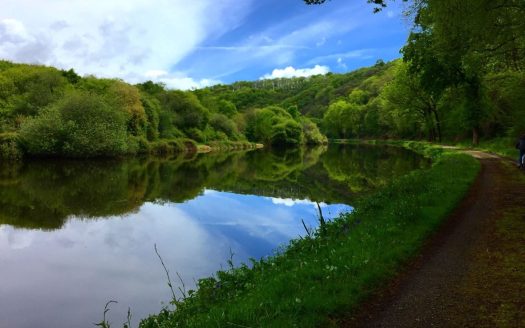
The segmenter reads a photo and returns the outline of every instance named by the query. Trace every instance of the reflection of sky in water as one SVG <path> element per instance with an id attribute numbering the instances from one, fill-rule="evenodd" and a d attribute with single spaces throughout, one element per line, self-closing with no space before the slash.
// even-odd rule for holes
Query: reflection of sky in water
<path id="1" fill-rule="evenodd" d="M 194 286 L 193 279 L 209 276 L 226 264 L 232 249 L 236 263 L 268 255 L 278 246 L 304 233 L 301 218 L 310 226 L 315 226 L 317 221 L 317 206 L 309 201 L 252 196 L 206 190 L 201 196 L 181 204 L 168 203 L 164 204 L 145 203 L 138 212 L 122 217 L 115 217 L 96 220 L 72 218 L 61 230 L 50 232 L 16 229 L 9 226 L 0 226 L 0 321 L 0 327 L 89 327 L 102 318 L 103 306 L 111 298 L 120 302 L 112 305 L 109 317 L 115 327 L 119 327 L 125 321 L 127 306 L 131 307 L 135 320 L 160 310 L 162 301 L 169 301 L 170 295 L 163 270 L 153 250 L 155 242 L 174 280 L 179 272 L 188 287 Z M 321 204 L 324 216 L 329 219 L 342 211 L 352 210 L 349 206 Z"/>

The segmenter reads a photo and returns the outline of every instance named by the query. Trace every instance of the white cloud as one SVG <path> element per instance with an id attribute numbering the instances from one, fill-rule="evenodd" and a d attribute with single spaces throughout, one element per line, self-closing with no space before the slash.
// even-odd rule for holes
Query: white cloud
<path id="1" fill-rule="evenodd" d="M 157 79 L 161 77 L 165 76 L 169 74 L 167 71 L 163 70 L 150 70 L 145 73 L 145 77 L 153 79 Z"/>
<path id="2" fill-rule="evenodd" d="M 308 77 L 314 75 L 322 75 L 327 74 L 330 70 L 328 66 L 315 65 L 314 67 L 310 68 L 295 69 L 294 67 L 290 66 L 283 69 L 274 69 L 271 74 L 266 74 L 259 79 L 270 79 L 281 78 L 304 77 Z"/>
<path id="3" fill-rule="evenodd" d="M 144 73 L 144 77 L 155 82 L 159 83 L 163 83 L 167 87 L 171 89 L 190 90 L 194 89 L 198 89 L 215 85 L 224 83 L 222 81 L 215 79 L 195 79 L 187 76 L 187 74 L 179 72 L 171 73 L 164 70 L 151 70 Z"/>
<path id="4" fill-rule="evenodd" d="M 290 207 L 301 204 L 302 205 L 311 205 L 315 207 L 317 207 L 316 203 L 311 201 L 311 200 L 306 199 L 302 200 L 289 198 L 278 198 L 270 197 L 269 199 L 273 202 L 271 203 L 278 205 L 282 205 Z M 323 208 L 328 206 L 326 203 L 322 202 L 318 204 L 320 205 L 319 206 Z"/>
<path id="5" fill-rule="evenodd" d="M 206 39 L 217 37 L 237 27 L 251 7 L 252 0 L 243 1 L 227 0 L 219 2 L 211 0 L 188 1 L 182 0 L 160 0 L 153 3 L 146 0 L 94 0 L 90 1 L 78 0 L 58 0 L 52 1 L 30 0 L 1 0 L 0 25 L 0 58 L 20 62 L 45 64 L 67 69 L 73 68 L 81 74 L 92 74 L 103 77 L 118 77 L 133 83 L 149 79 L 167 78 L 160 72 L 170 72 L 172 68 Z M 210 83 L 210 81 L 194 81 L 189 77 L 185 77 L 184 83 L 195 85 Z M 171 77 L 169 82 L 174 85 L 180 84 Z"/>
<path id="6" fill-rule="evenodd" d="M 154 80 L 157 82 L 160 82 L 165 84 L 168 88 L 185 90 L 198 89 L 215 85 L 223 83 L 219 80 L 211 79 L 204 79 L 196 80 L 190 77 L 180 76 L 182 77 L 170 76 L 162 77 Z"/>

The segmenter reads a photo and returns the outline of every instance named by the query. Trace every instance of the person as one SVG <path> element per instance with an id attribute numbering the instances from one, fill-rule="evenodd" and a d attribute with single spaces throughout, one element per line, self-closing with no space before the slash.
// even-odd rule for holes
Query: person
<path id="1" fill-rule="evenodd" d="M 525 155 L 525 134 L 523 134 L 519 139 L 517 143 L 516 144 L 516 149 L 520 150 L 519 151 L 518 165 L 520 168 L 523 167 L 524 164 L 522 160 L 524 155 Z"/>

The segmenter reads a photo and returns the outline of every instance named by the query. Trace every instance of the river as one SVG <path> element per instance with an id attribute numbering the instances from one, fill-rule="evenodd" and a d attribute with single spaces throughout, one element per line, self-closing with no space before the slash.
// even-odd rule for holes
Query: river
<path id="1" fill-rule="evenodd" d="M 380 188 L 393 179 L 416 169 L 428 167 L 429 161 L 405 149 L 381 146 L 332 145 L 308 149 L 272 150 L 195 155 L 170 158 L 138 158 L 122 160 L 29 160 L 22 163 L 0 163 L 0 327 L 32 328 L 37 327 L 91 327 L 102 319 L 104 305 L 111 299 L 119 302 L 111 304 L 107 317 L 114 327 L 121 327 L 130 307 L 134 327 L 140 319 L 169 305 L 171 292 L 168 286 L 165 272 L 154 250 L 155 243 L 170 273 L 177 294 L 179 287 L 188 289 L 195 285 L 195 279 L 206 277 L 227 266 L 230 258 L 236 264 L 272 255 L 290 240 L 306 234 L 302 223 L 316 228 L 318 220 L 318 202 L 325 218 L 331 219 L 343 212 L 349 212 L 357 199 Z"/>

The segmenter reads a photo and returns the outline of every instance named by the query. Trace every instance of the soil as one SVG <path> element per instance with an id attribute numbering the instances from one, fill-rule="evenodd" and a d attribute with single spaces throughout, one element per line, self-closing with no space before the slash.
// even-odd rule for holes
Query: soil
<path id="1" fill-rule="evenodd" d="M 480 174 L 468 194 L 439 230 L 427 243 L 418 257 L 410 263 L 402 273 L 363 304 L 361 308 L 339 321 L 338 326 L 347 327 L 525 327 L 525 172 L 518 169 L 515 164 L 496 156 L 472 151 L 473 156 L 480 160 L 482 167 Z"/>

